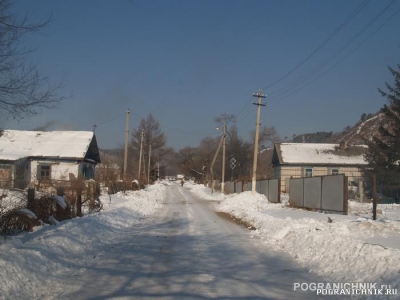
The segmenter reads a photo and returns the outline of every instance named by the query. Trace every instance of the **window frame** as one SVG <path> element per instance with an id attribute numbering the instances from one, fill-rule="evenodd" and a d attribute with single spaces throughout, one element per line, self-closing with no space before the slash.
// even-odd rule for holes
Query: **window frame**
<path id="1" fill-rule="evenodd" d="M 39 171 L 38 169 L 39 180 L 51 180 L 51 166 L 50 164 L 46 164 L 40 163 L 38 166 Z"/>
<path id="2" fill-rule="evenodd" d="M 303 170 L 303 177 L 309 178 L 314 176 L 314 168 L 312 167 L 304 167 Z M 306 171 L 311 170 L 311 176 L 307 176 L 308 172 Z"/>
<path id="3" fill-rule="evenodd" d="M 330 169 L 330 175 L 339 175 L 340 173 L 340 168 L 338 167 L 334 167 Z M 334 170 L 336 171 L 338 172 L 334 172 Z"/>

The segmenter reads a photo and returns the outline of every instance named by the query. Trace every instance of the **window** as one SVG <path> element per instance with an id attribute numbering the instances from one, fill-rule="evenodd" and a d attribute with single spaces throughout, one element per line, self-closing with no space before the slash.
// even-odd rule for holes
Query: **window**
<path id="1" fill-rule="evenodd" d="M 304 171 L 304 177 L 313 177 L 313 168 L 305 168 Z"/>
<path id="2" fill-rule="evenodd" d="M 338 175 L 339 173 L 339 168 L 332 168 L 331 171 L 331 175 Z"/>
<path id="3" fill-rule="evenodd" d="M 50 165 L 40 165 L 39 168 L 40 180 L 49 180 L 51 178 L 50 175 Z"/>
<path id="4" fill-rule="evenodd" d="M 85 180 L 94 179 L 94 167 L 91 165 L 84 165 L 82 168 L 82 173 L 85 179 Z"/>

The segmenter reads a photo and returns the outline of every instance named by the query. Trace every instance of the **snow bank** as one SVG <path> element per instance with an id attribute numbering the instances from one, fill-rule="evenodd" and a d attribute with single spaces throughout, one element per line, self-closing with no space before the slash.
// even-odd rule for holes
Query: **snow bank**
<path id="1" fill-rule="evenodd" d="M 214 193 L 211 193 L 211 189 L 208 188 L 203 185 L 196 184 L 192 182 L 188 182 L 185 186 L 186 187 L 197 196 L 202 199 L 213 200 L 221 200 L 225 199 L 225 195 L 217 191 L 214 191 Z"/>
<path id="2" fill-rule="evenodd" d="M 313 271 L 335 282 L 368 282 L 382 284 L 389 284 L 394 288 L 400 289 L 400 233 L 399 212 L 396 221 L 385 220 L 375 221 L 364 217 L 317 213 L 289 208 L 281 204 L 268 203 L 267 199 L 261 195 L 251 196 L 251 192 L 245 192 L 240 194 L 226 196 L 217 207 L 218 211 L 226 212 L 251 224 L 258 229 L 251 233 L 261 239 L 268 247 L 280 251 L 284 251 L 290 254 L 303 265 Z M 332 223 L 328 223 L 328 216 L 332 219 Z M 356 205 L 352 204 L 353 210 Z"/>
<path id="3" fill-rule="evenodd" d="M 57 281 L 58 275 L 71 273 L 71 277 L 83 267 L 85 260 L 98 254 L 99 245 L 111 244 L 118 234 L 138 223 L 144 218 L 153 213 L 162 206 L 161 202 L 165 194 L 165 185 L 157 184 L 140 191 L 121 193 L 111 196 L 111 202 L 108 195 L 103 197 L 104 210 L 99 213 L 88 215 L 84 217 L 61 222 L 56 226 L 50 226 L 36 227 L 33 233 L 26 233 L 13 237 L 8 237 L 0 241 L 0 289 L 0 299 L 56 299 Z"/>

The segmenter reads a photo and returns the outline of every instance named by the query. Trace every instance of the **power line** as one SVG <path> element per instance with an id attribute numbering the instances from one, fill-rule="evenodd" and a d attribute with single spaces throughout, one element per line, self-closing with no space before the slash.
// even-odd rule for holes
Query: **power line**
<path id="1" fill-rule="evenodd" d="M 294 92 L 290 93 L 291 90 L 295 88 L 318 72 L 340 54 L 355 41 L 385 12 L 396 0 L 392 0 L 389 4 L 358 32 L 350 39 L 339 49 L 333 54 L 328 58 L 313 69 L 304 76 L 285 87 L 277 91 L 270 94 L 271 98 L 282 96 L 288 92 L 292 95 Z M 313 82 L 318 78 L 322 76 L 321 74 L 320 76 L 314 79 L 313 80 L 297 90 L 296 91 L 300 90 L 307 86 L 312 82 Z M 322 73 L 326 74 L 327 72 Z M 344 59 L 340 60 L 341 61 Z"/>
<path id="2" fill-rule="evenodd" d="M 266 89 L 268 89 L 281 81 L 290 75 L 299 68 L 313 56 L 323 47 L 339 33 L 356 15 L 371 1 L 369 0 L 364 0 L 350 15 L 333 33 L 329 35 L 327 39 L 320 45 L 309 55 L 302 61 L 291 70 L 281 77 L 267 86 Z"/>
<path id="3" fill-rule="evenodd" d="M 107 123 L 120 117 L 125 115 L 125 113 L 121 113 L 123 114 L 120 114 L 116 116 L 109 119 L 107 119 L 104 121 L 103 122 L 94 124 L 95 127 L 98 127 Z"/>
<path id="4" fill-rule="evenodd" d="M 354 48 L 341 59 L 323 73 L 316 77 L 311 81 L 302 87 L 296 90 L 291 93 L 281 97 L 275 98 L 275 100 L 280 100 L 288 97 L 303 89 L 308 86 L 315 81 L 323 76 L 330 71 L 339 64 L 350 55 L 359 48 L 382 28 L 395 16 L 399 13 L 400 13 L 400 9 L 399 9 L 392 15 L 382 24 L 372 33 L 366 38 L 363 40 Z"/>

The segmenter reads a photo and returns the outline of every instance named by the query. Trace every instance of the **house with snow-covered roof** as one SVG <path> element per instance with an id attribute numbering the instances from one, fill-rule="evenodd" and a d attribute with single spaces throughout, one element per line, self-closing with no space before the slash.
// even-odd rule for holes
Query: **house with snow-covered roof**
<path id="1" fill-rule="evenodd" d="M 295 178 L 319 176 L 341 174 L 345 174 L 348 178 L 349 186 L 358 186 L 360 181 L 367 183 L 369 180 L 365 175 L 363 171 L 368 163 L 364 158 L 364 154 L 368 148 L 364 145 L 347 146 L 343 143 L 337 144 L 298 143 L 297 143 L 280 143 L 274 145 L 274 150 L 272 160 L 272 164 L 274 168 L 275 178 L 281 179 L 281 192 L 289 192 L 288 187 L 290 178 Z"/>
<path id="2" fill-rule="evenodd" d="M 49 132 L 33 131 L 4 130 L 0 132 L 0 186 L 5 187 L 13 187 L 24 188 L 28 186 L 34 186 L 41 182 L 46 182 L 57 180 L 69 180 L 73 178 L 81 177 L 85 179 L 94 179 L 95 165 L 100 162 L 99 150 L 94 132 L 86 131 L 55 131 Z"/>

